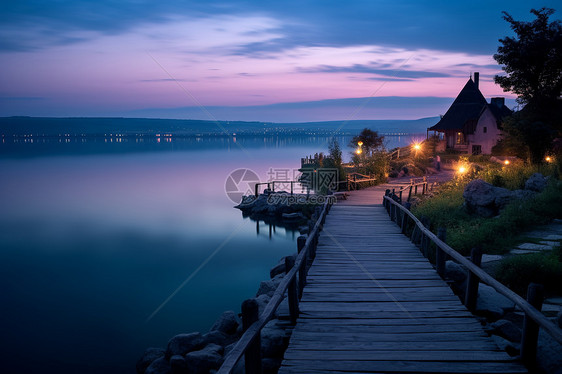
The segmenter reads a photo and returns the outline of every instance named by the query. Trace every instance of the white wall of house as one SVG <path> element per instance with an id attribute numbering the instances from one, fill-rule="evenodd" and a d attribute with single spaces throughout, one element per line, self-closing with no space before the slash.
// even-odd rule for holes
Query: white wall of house
<path id="1" fill-rule="evenodd" d="M 492 147 L 496 145 L 501 136 L 501 130 L 498 129 L 496 120 L 489 108 L 487 106 L 478 120 L 474 134 L 468 135 L 469 148 L 468 152 L 472 154 L 472 145 L 480 145 L 483 154 L 491 154 Z"/>

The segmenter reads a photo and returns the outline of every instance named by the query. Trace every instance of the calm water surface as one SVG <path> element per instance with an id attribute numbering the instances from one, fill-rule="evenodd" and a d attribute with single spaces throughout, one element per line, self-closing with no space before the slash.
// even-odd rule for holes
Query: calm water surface
<path id="1" fill-rule="evenodd" d="M 260 281 L 268 278 L 270 269 L 279 258 L 295 251 L 297 232 L 279 227 L 269 236 L 269 226 L 251 221 L 243 218 L 225 192 L 225 180 L 237 168 L 251 168 L 266 182 L 272 173 L 298 169 L 301 156 L 327 150 L 327 139 L 323 138 L 275 138 L 221 139 L 146 140 L 140 143 L 133 139 L 61 140 L 4 142 L 0 144 L 0 279 L 2 301 L 0 311 L 0 352 L 3 373 L 37 372 L 50 373 L 133 373 L 136 360 L 148 346 L 165 346 L 169 338 L 178 333 L 196 331 L 206 332 L 223 310 L 238 310 L 242 301 L 254 295 Z M 392 138 L 391 146 L 410 141 Z M 340 139 L 340 144 L 346 144 L 348 139 Z"/>

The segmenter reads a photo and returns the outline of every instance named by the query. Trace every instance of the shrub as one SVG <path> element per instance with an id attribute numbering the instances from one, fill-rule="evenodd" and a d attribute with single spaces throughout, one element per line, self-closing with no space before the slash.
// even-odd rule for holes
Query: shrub
<path id="1" fill-rule="evenodd" d="M 562 294 L 562 251 L 559 246 L 550 253 L 541 253 L 515 256 L 510 258 L 504 259 L 501 263 L 496 274 L 496 279 L 525 298 L 528 284 L 532 282 L 544 285 L 546 294 Z"/>

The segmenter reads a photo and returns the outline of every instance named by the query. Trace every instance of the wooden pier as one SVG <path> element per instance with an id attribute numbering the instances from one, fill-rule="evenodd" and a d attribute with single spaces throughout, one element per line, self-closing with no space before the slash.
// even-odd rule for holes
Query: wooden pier
<path id="1" fill-rule="evenodd" d="M 349 199 L 332 207 L 318 240 L 315 259 L 309 270 L 303 294 L 298 306 L 300 313 L 279 373 L 523 373 L 527 371 L 521 363 L 499 349 L 480 324 L 461 302 L 418 249 L 389 217 L 381 203 L 385 186 L 354 192 Z"/>

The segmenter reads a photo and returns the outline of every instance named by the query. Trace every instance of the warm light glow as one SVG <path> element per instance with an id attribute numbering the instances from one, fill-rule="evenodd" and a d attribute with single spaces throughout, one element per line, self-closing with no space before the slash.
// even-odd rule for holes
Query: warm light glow
<path id="1" fill-rule="evenodd" d="M 548 156 L 544 159 L 548 162 L 552 162 L 552 158 L 549 156 Z"/>
<path id="2" fill-rule="evenodd" d="M 415 143 L 413 146 L 413 147 L 415 150 L 419 150 L 421 149 L 421 145 L 419 143 Z"/>
<path id="3" fill-rule="evenodd" d="M 355 153 L 358 155 L 360 155 L 362 153 L 362 149 L 360 148 L 358 148 Z"/>
<path id="4" fill-rule="evenodd" d="M 458 170 L 460 174 L 461 173 L 462 174 L 466 172 L 466 168 L 464 166 L 460 166 Z"/>
<path id="5" fill-rule="evenodd" d="M 509 165 L 510 163 L 510 161 L 509 160 L 505 160 L 504 163 L 505 165 Z"/>
<path id="6" fill-rule="evenodd" d="M 364 142 L 360 141 L 357 143 L 360 148 L 363 144 L 363 143 Z"/>

